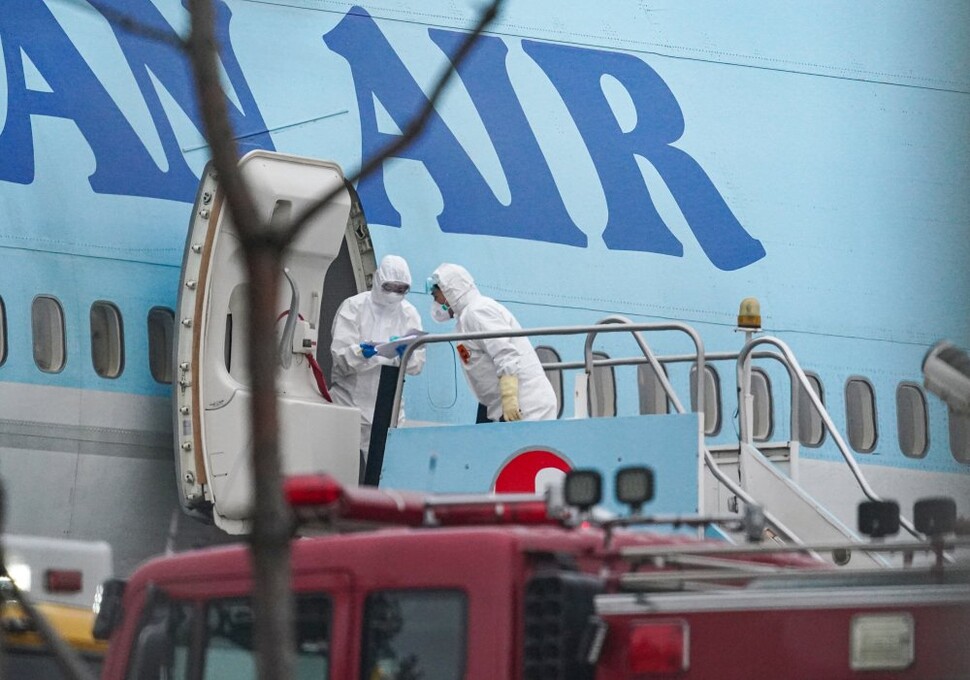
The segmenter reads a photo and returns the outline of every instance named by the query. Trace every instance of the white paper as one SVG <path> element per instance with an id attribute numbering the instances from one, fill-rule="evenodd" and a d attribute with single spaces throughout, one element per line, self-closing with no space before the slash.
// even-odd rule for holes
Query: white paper
<path id="1" fill-rule="evenodd" d="M 397 348 L 401 346 L 407 346 L 418 338 L 428 334 L 425 330 L 411 328 L 404 335 L 396 338 L 396 339 L 381 343 L 373 343 L 376 351 L 378 355 L 388 358 L 393 358 L 397 356 Z"/>

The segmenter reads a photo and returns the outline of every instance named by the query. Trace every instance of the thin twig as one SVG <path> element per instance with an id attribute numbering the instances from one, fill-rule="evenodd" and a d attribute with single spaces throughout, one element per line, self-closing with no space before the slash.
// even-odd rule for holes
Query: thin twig
<path id="1" fill-rule="evenodd" d="M 475 27 L 466 37 L 439 77 L 430 97 L 415 118 L 408 124 L 400 137 L 385 147 L 377 154 L 364 162 L 361 168 L 354 174 L 347 178 L 347 182 L 353 184 L 369 175 L 386 160 L 408 146 L 421 134 L 435 108 L 436 104 L 458 67 L 468 55 L 478 38 L 497 16 L 504 0 L 493 0 L 491 4 L 485 9 Z M 281 232 L 284 243 L 290 243 L 297 236 L 304 225 L 344 190 L 344 186 L 336 186 L 295 218 L 287 228 Z"/>
<path id="2" fill-rule="evenodd" d="M 68 645 L 23 592 L 19 588 L 7 571 L 4 545 L 0 541 L 0 576 L 8 581 L 0 595 L 0 609 L 5 602 L 8 595 L 12 595 L 34 626 L 50 652 L 59 668 L 69 680 L 95 680 L 93 675 L 84 663 L 79 654 Z M 4 534 L 6 504 L 5 489 L 0 479 L 0 536 Z M 0 678 L 4 673 L 5 668 L 0 668 Z M 0 655 L 0 661 L 5 661 L 4 655 Z"/>
<path id="3" fill-rule="evenodd" d="M 281 490 L 278 413 L 276 403 L 276 360 L 273 352 L 275 305 L 284 249 L 307 221 L 345 189 L 343 185 L 323 198 L 285 229 L 275 229 L 257 214 L 255 202 L 238 165 L 238 152 L 219 75 L 212 0 L 189 0 L 192 23 L 188 46 L 205 134 L 236 231 L 242 239 L 249 282 L 247 297 L 250 324 L 248 334 L 251 389 L 252 466 L 255 514 L 250 539 L 254 581 L 253 601 L 255 614 L 254 637 L 258 677 L 290 679 L 295 665 L 292 593 L 290 589 L 289 525 Z M 502 0 L 494 0 L 479 20 L 474 31 L 465 40 L 434 88 L 433 95 L 412 123 L 406 126 L 406 133 L 376 157 L 367 161 L 352 180 L 366 176 L 388 157 L 406 147 L 420 134 L 453 72 L 469 52 L 476 39 L 494 17 Z"/>
<path id="4" fill-rule="evenodd" d="M 259 221 L 252 196 L 238 168 L 238 150 L 227 109 L 225 95 L 221 84 L 218 60 L 218 45 L 213 27 L 215 20 L 212 4 L 209 0 L 189 0 L 192 26 L 187 46 L 195 74 L 196 90 L 206 138 L 209 142 L 212 159 L 237 230 L 244 240 L 265 237 L 268 231 Z"/>
<path id="5" fill-rule="evenodd" d="M 33 625 L 48 649 L 57 665 L 66 678 L 70 680 L 96 680 L 95 676 L 84 662 L 79 654 L 65 642 L 37 608 L 11 579 L 5 590 L 18 603 Z"/>

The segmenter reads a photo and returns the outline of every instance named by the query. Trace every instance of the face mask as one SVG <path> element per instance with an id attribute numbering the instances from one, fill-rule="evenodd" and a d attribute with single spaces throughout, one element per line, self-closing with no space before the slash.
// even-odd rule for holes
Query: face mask
<path id="1" fill-rule="evenodd" d="M 382 291 L 384 299 L 389 303 L 398 303 L 402 301 L 405 297 L 405 293 L 401 293 Z"/>
<path id="2" fill-rule="evenodd" d="M 452 317 L 449 306 L 440 304 L 432 300 L 431 313 L 432 318 L 437 322 L 442 323 L 449 321 Z"/>

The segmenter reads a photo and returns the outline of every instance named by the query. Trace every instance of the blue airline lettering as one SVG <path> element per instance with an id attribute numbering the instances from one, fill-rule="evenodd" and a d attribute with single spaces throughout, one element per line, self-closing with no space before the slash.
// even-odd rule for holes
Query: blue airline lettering
<path id="1" fill-rule="evenodd" d="M 149 74 L 153 74 L 199 130 L 202 123 L 193 97 L 193 86 L 186 56 L 174 47 L 135 34 L 112 22 L 112 27 L 150 112 L 169 165 L 164 172 L 156 164 L 132 128 L 42 0 L 19 0 L 18 12 L 0 12 L 0 32 L 8 83 L 6 124 L 0 135 L 0 180 L 29 184 L 34 181 L 34 160 L 31 115 L 60 117 L 74 121 L 90 146 L 96 160 L 96 170 L 89 180 L 94 192 L 191 201 L 199 182 L 187 165 Z M 260 112 L 231 48 L 227 47 L 222 56 L 224 67 L 244 109 L 240 112 L 229 101 L 230 119 L 235 129 L 248 128 L 261 132 L 247 138 L 248 145 L 273 149 Z M 104 4 L 137 23 L 177 36 L 150 0 L 102 0 Z M 29 57 L 50 86 L 51 92 L 27 90 L 20 50 Z M 218 2 L 217 34 L 223 46 L 230 46 L 228 28 L 231 14 L 224 3 Z"/>
<path id="2" fill-rule="evenodd" d="M 583 247 L 587 246 L 587 237 L 569 217 L 552 174 L 510 81 L 505 65 L 508 49 L 505 43 L 497 37 L 481 36 L 471 54 L 459 65 L 458 72 L 481 118 L 505 173 L 512 194 L 505 229 L 494 224 L 489 231 L 488 216 L 478 227 L 497 235 L 499 230 L 516 229 L 516 233 L 500 234 Z M 455 32 L 433 29 L 429 33 L 433 41 L 449 55 L 455 53 L 466 36 Z"/>
<path id="3" fill-rule="evenodd" d="M 610 215 L 603 239 L 609 249 L 643 251 L 682 256 L 684 250 L 658 214 L 634 157 L 641 154 L 657 168 L 710 261 L 721 270 L 735 270 L 764 257 L 763 245 L 745 231 L 699 164 L 686 153 L 670 145 L 684 133 L 684 117 L 673 94 L 658 74 L 639 58 L 630 55 L 523 40 L 523 49 L 543 69 L 563 98 L 587 146 L 602 181 Z M 443 195 L 444 207 L 438 221 L 442 231 L 507 236 L 585 247 L 586 239 L 567 214 L 547 164 L 513 90 L 505 66 L 506 47 L 499 38 L 485 37 L 458 72 L 488 132 L 509 182 L 513 201 L 502 207 L 443 120 L 433 113 L 423 137 L 399 156 L 423 162 Z M 366 10 L 355 6 L 324 39 L 326 45 L 349 61 L 353 76 L 361 119 L 362 156 L 369 157 L 395 138 L 378 130 L 374 102 L 377 98 L 399 126 L 426 102 L 425 96 Z M 388 199 L 381 169 L 360 184 L 359 192 L 372 222 L 400 227 L 402 218 Z M 633 130 L 623 133 L 598 82 L 605 73 L 614 77 L 627 89 L 637 108 L 638 124 Z M 428 34 L 446 53 L 453 50 L 464 34 L 432 28 Z"/>
<path id="4" fill-rule="evenodd" d="M 705 172 L 690 155 L 671 145 L 683 135 L 685 127 L 684 117 L 676 98 L 661 77 L 641 59 L 633 55 L 523 40 L 523 48 L 551 79 L 574 119 L 600 174 L 609 207 L 609 220 L 602 237 L 609 249 L 647 251 L 683 256 L 682 245 L 667 228 L 652 201 L 634 155 L 643 156 L 654 166 L 667 185 L 704 252 L 715 266 L 723 270 L 735 270 L 761 259 L 765 253 L 761 243 L 745 231 Z M 625 87 L 636 107 L 637 124 L 630 132 L 622 131 L 600 84 L 603 75 L 611 75 Z"/>
<path id="5" fill-rule="evenodd" d="M 643 60 L 631 55 L 524 40 L 523 49 L 541 67 L 561 95 L 586 144 L 603 185 L 609 216 L 603 239 L 609 249 L 653 252 L 681 256 L 684 250 L 658 214 L 634 157 L 647 158 L 664 180 L 709 259 L 721 270 L 735 270 L 759 260 L 766 253 L 760 242 L 747 234 L 699 163 L 672 144 L 684 134 L 684 116 L 669 86 Z M 35 178 L 31 115 L 52 116 L 73 120 L 95 154 L 96 170 L 89 180 L 95 192 L 191 201 L 197 181 L 186 163 L 148 72 L 153 74 L 197 127 L 201 128 L 185 55 L 168 45 L 133 34 L 112 22 L 112 27 L 152 117 L 168 162 L 168 170 L 159 169 L 127 121 L 42 0 L 22 0 L 17 13 L 0 12 L 0 32 L 8 85 L 6 123 L 0 134 L 0 180 L 28 184 Z M 434 112 L 423 136 L 400 157 L 422 161 L 443 194 L 444 206 L 438 222 L 443 231 L 519 238 L 584 247 L 588 240 L 568 215 L 548 165 L 511 84 L 505 64 L 508 49 L 502 39 L 486 36 L 458 71 L 489 134 L 513 194 L 509 206 L 502 205 L 443 120 Z M 427 99 L 367 11 L 355 6 L 323 39 L 329 48 L 346 58 L 351 67 L 360 113 L 363 157 L 370 156 L 395 138 L 378 130 L 374 102 L 376 97 L 400 126 Z M 231 120 L 249 147 L 274 148 L 262 117 L 231 47 L 228 30 L 231 14 L 224 2 L 218 2 L 217 32 L 224 46 L 223 64 L 241 105 L 241 111 L 228 101 Z M 360 184 L 359 190 L 372 222 L 400 227 L 402 218 L 388 199 L 381 169 Z M 627 90 L 637 110 L 637 125 L 631 131 L 622 131 L 600 85 L 603 74 L 616 78 Z M 176 35 L 150 0 L 105 0 L 106 5 L 142 24 Z M 50 86 L 50 92 L 27 90 L 21 51 L 29 57 Z M 453 52 L 463 33 L 432 29 L 428 35 L 446 53 Z"/>
<path id="6" fill-rule="evenodd" d="M 461 67 L 460 73 L 494 143 L 509 181 L 512 197 L 510 205 L 502 205 L 443 120 L 433 111 L 422 136 L 399 156 L 423 162 L 444 197 L 444 208 L 437 221 L 444 232 L 492 235 L 585 246 L 586 237 L 569 218 L 559 198 L 553 179 L 521 110 L 503 65 L 507 49 L 497 38 L 484 38 L 473 56 Z M 361 119 L 362 157 L 370 157 L 395 140 L 394 136 L 378 131 L 374 99 L 378 99 L 400 128 L 404 126 L 411 115 L 425 104 L 426 97 L 367 12 L 356 7 L 323 39 L 328 47 L 345 58 L 351 65 Z M 359 183 L 358 191 L 370 222 L 401 227 L 401 215 L 388 200 L 381 167 Z M 461 34 L 435 30 L 431 35 L 446 51 L 463 38 Z M 494 132 L 497 125 L 503 129 L 503 135 Z"/>

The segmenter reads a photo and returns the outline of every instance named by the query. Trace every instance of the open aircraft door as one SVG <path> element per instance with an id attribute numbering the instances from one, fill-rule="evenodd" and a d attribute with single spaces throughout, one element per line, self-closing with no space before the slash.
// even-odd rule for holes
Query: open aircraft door
<path id="1" fill-rule="evenodd" d="M 176 320 L 174 406 L 177 480 L 182 507 L 193 516 L 212 520 L 228 533 L 247 533 L 252 512 L 251 431 L 251 382 L 248 375 L 246 301 L 247 277 L 243 249 L 212 167 L 205 168 L 192 216 L 184 255 Z M 365 271 L 374 269 L 370 243 L 353 188 L 344 191 L 305 226 L 285 254 L 286 275 L 280 279 L 278 334 L 279 368 L 277 382 L 282 466 L 284 474 L 327 472 L 346 484 L 356 484 L 359 471 L 359 411 L 335 405 L 325 399 L 311 367 L 316 355 L 321 308 L 335 310 L 334 300 L 322 305 L 325 277 L 338 256 L 352 262 L 336 267 L 355 282 L 336 285 L 343 297 L 367 286 Z M 345 185 L 340 167 L 331 163 L 256 150 L 240 160 L 240 169 L 252 192 L 263 223 L 285 222 L 335 186 Z"/>

